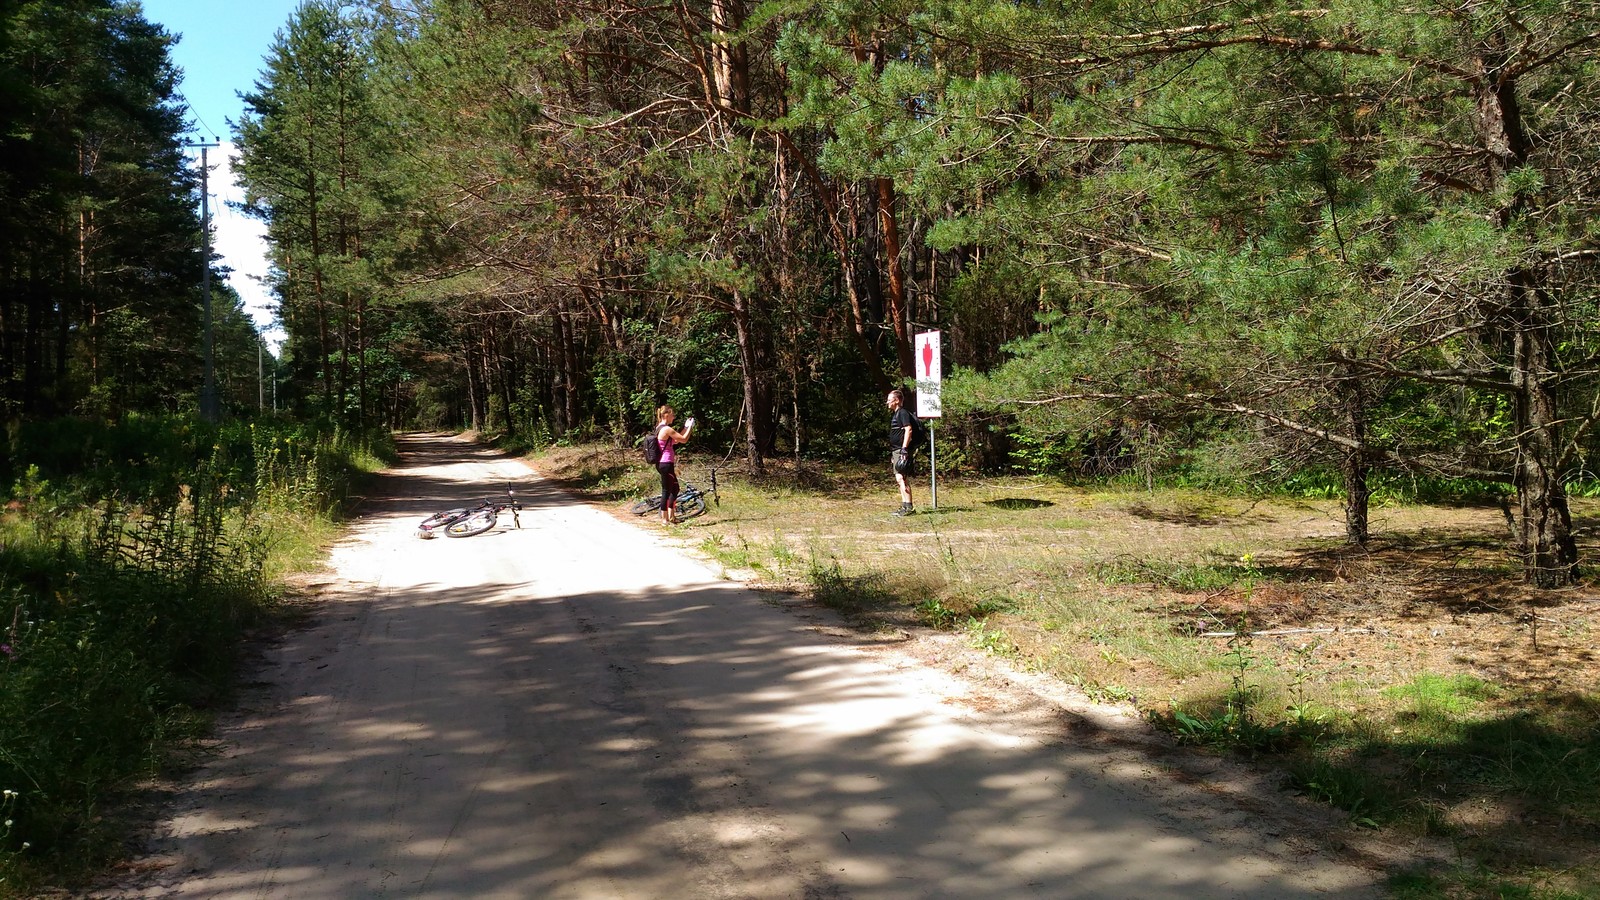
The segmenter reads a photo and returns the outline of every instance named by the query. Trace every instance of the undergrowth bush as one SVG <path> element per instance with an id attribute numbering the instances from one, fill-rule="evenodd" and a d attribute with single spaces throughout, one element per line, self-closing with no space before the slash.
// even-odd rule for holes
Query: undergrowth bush
<path id="1" fill-rule="evenodd" d="M 119 424 L 66 421 L 31 425 L 13 432 L 9 460 L 14 469 L 10 502 L 0 520 L 0 782 L 6 826 L 0 829 L 0 896 L 22 892 L 41 880 L 63 880 L 117 851 L 116 826 L 104 813 L 126 787 L 172 763 L 230 693 L 244 636 L 270 613 L 274 592 L 265 575 L 278 532 L 342 504 L 359 469 L 373 468 L 385 445 L 286 423 L 231 423 L 215 426 L 170 419 L 134 418 Z"/>
<path id="2" fill-rule="evenodd" d="M 1425 503 L 1453 504 L 1457 503 L 1478 504 L 1492 503 L 1514 491 L 1509 483 L 1481 479 L 1429 477 L 1406 473 L 1376 471 L 1368 479 L 1371 504 L 1375 506 L 1420 504 Z M 1335 469 L 1324 467 L 1305 467 L 1286 474 L 1281 479 L 1269 481 L 1261 486 L 1267 492 L 1309 499 L 1339 500 L 1345 496 L 1345 490 L 1341 474 Z"/>
<path id="3" fill-rule="evenodd" d="M 59 506 L 90 505 L 106 498 L 122 498 L 134 502 L 176 503 L 177 493 L 199 476 L 227 485 L 230 502 L 269 496 L 273 502 L 300 502 L 323 509 L 345 500 L 352 472 L 393 459 L 393 446 L 387 433 L 350 434 L 327 425 L 271 418 L 210 424 L 179 416 L 132 415 L 118 422 L 71 418 L 25 423 L 10 430 L 8 452 L 0 457 L 10 468 L 0 473 L 9 485 L 29 483 L 45 488 L 34 492 Z"/>

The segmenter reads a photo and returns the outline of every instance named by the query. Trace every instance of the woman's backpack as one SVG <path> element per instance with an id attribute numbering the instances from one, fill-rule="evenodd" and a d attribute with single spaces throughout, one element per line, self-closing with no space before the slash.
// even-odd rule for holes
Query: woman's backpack
<path id="1" fill-rule="evenodd" d="M 642 442 L 644 459 L 649 465 L 658 465 L 661 459 L 662 449 L 656 432 L 652 431 L 644 437 Z"/>

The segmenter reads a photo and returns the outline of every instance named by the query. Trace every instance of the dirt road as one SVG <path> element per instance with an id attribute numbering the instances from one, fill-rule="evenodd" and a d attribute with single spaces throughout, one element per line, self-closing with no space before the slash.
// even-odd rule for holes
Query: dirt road
<path id="1" fill-rule="evenodd" d="M 244 898 L 458 897 L 463 898 L 1273 898 L 1378 896 L 1376 873 L 1318 852 L 1260 804 L 1251 809 L 1163 774 L 1161 765 L 1074 732 L 1070 716 L 1035 696 L 975 683 L 886 644 L 839 636 L 816 615 L 800 615 L 728 581 L 657 533 L 572 501 L 519 464 L 449 438 L 416 436 L 332 561 L 336 577 L 314 622 L 273 648 L 250 706 L 221 736 L 229 749 L 186 788 L 156 844 L 157 873 L 105 896 Z M 527 501 L 522 526 L 463 540 L 418 541 L 414 523 L 447 502 L 475 497 L 510 480 Z"/>

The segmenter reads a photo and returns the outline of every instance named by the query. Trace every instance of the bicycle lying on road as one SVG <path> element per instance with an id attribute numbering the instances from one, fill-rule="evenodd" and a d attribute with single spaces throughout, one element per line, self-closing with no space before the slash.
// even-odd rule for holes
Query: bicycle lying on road
<path id="1" fill-rule="evenodd" d="M 710 471 L 710 486 L 708 492 L 687 481 L 682 482 L 677 503 L 678 516 L 680 520 L 699 516 L 706 511 L 706 497 L 709 492 L 715 503 L 720 507 L 720 497 L 717 491 L 717 471 L 713 467 Z M 630 512 L 641 516 L 661 508 L 663 496 L 659 494 L 639 500 L 630 506 Z"/>
<path id="2" fill-rule="evenodd" d="M 440 512 L 428 517 L 418 527 L 418 537 L 431 540 L 441 530 L 448 537 L 469 537 L 487 532 L 497 524 L 499 516 L 503 511 L 511 511 L 515 527 L 520 529 L 520 505 L 515 499 L 513 491 L 508 483 L 505 499 L 485 498 L 475 506 L 458 508 Z"/>

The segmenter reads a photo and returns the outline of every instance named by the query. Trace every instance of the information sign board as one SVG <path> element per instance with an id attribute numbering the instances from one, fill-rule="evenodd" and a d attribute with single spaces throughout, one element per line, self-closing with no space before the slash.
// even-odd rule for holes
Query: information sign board
<path id="1" fill-rule="evenodd" d="M 941 405 L 941 378 L 940 331 L 927 331 L 915 335 L 916 398 L 916 413 L 919 418 L 937 418 L 942 416 Z"/>

